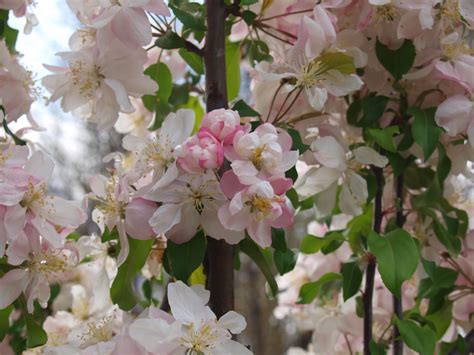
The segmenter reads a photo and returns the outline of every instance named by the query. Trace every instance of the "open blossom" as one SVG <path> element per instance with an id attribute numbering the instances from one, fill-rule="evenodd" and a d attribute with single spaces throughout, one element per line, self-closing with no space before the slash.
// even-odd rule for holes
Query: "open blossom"
<path id="1" fill-rule="evenodd" d="M 320 198 L 325 202 L 324 210 L 331 210 L 335 203 L 337 192 L 336 188 L 339 179 L 343 178 L 342 190 L 339 199 L 339 207 L 344 214 L 355 215 L 362 213 L 361 206 L 368 199 L 367 181 L 356 171 L 364 165 L 373 165 L 379 167 L 383 167 L 388 163 L 388 159 L 382 156 L 371 148 L 363 146 L 353 150 L 353 157 L 348 157 L 342 146 L 337 141 L 333 136 L 325 136 L 314 141 L 311 146 L 313 152 L 316 159 L 323 166 L 310 168 L 308 172 L 296 182 L 295 187 L 298 194 L 305 198 L 321 193 L 325 196 Z"/>
<path id="2" fill-rule="evenodd" d="M 318 111 L 324 111 L 324 106 L 328 98 L 328 94 L 338 97 L 347 95 L 361 88 L 363 83 L 355 73 L 354 59 L 349 55 L 339 52 L 326 52 L 336 40 L 336 32 L 329 13 L 320 6 L 315 6 L 314 11 L 315 20 L 306 16 L 302 18 L 298 35 L 298 40 L 287 54 L 287 57 L 283 63 L 270 64 L 265 62 L 260 62 L 256 67 L 263 80 L 276 81 L 284 81 L 290 90 L 304 91 L 306 97 L 311 106 Z"/>
<path id="3" fill-rule="evenodd" d="M 184 353 L 210 355 L 215 354 L 238 355 L 249 355 L 253 353 L 245 347 L 231 339 L 233 334 L 240 334 L 246 328 L 246 321 L 242 316 L 233 311 L 227 312 L 219 320 L 207 305 L 211 293 L 200 286 L 187 287 L 183 282 L 179 281 L 168 285 L 169 302 L 172 316 L 156 312 L 156 317 L 140 318 L 134 321 L 129 328 L 130 337 L 151 353 L 163 355 Z"/>
<path id="4" fill-rule="evenodd" d="M 224 227 L 230 230 L 240 232 L 246 230 L 251 238 L 262 247 L 267 247 L 271 245 L 271 228 L 282 228 L 290 226 L 293 222 L 293 211 L 288 207 L 286 197 L 282 196 L 276 194 L 271 184 L 267 181 L 261 181 L 249 186 L 244 186 L 243 189 L 235 183 L 235 176 L 232 171 L 228 171 L 224 175 L 221 180 L 222 189 L 231 201 L 226 203 L 219 208 L 218 216 L 220 221 Z"/>
<path id="5" fill-rule="evenodd" d="M 55 247 L 63 246 L 65 235 L 76 228 L 86 220 L 86 216 L 78 204 L 47 194 L 46 183 L 52 173 L 54 166 L 52 161 L 40 152 L 36 152 L 26 161 L 27 148 L 12 148 L 1 153 L 6 155 L 3 167 L 0 167 L 0 189 L 6 192 L 0 200 L 0 205 L 5 206 L 2 224 L 5 231 L 4 235 L 10 244 L 7 254 L 11 260 L 16 256 L 17 246 L 21 246 L 26 239 L 37 239 L 40 235 Z"/>
<path id="6" fill-rule="evenodd" d="M 22 246 L 22 253 L 24 257 L 15 263 L 9 258 L 9 263 L 20 266 L 9 271 L 0 278 L 0 287 L 2 291 L 0 294 L 0 310 L 13 303 L 23 292 L 27 302 L 28 311 L 32 313 L 34 309 L 33 301 L 37 300 L 42 307 L 46 307 L 48 301 L 50 297 L 50 283 L 58 282 L 62 274 L 77 264 L 77 252 L 68 247 L 55 248 L 49 243 L 43 240 L 36 240 L 32 239 Z"/>
<path id="7" fill-rule="evenodd" d="M 61 98 L 61 106 L 64 111 L 74 113 L 98 123 L 99 128 L 105 129 L 113 126 L 117 120 L 119 112 L 134 112 L 129 96 L 138 97 L 156 92 L 157 84 L 150 78 L 143 74 L 143 65 L 146 60 L 146 54 L 144 50 L 138 49 L 131 51 L 117 41 L 113 41 L 104 48 L 87 48 L 74 52 L 64 52 L 57 54 L 70 64 L 67 68 L 47 65 L 47 68 L 54 73 L 43 78 L 43 85 L 52 93 L 51 101 L 55 101 Z"/>
<path id="8" fill-rule="evenodd" d="M 218 169 L 222 164 L 224 160 L 224 149 L 222 143 L 217 140 L 213 135 L 205 130 L 200 130 L 193 136 L 189 138 L 181 145 L 177 149 L 177 163 L 185 172 L 192 174 L 198 174 L 203 172 L 208 169 Z"/>
<path id="9" fill-rule="evenodd" d="M 176 163 L 176 147 L 184 142 L 190 135 L 193 129 L 195 121 L 195 115 L 193 111 L 188 109 L 181 109 L 174 113 L 170 113 L 165 119 L 160 129 L 155 136 L 147 137 L 140 137 L 133 135 L 127 135 L 123 140 L 123 147 L 129 151 L 134 152 L 135 156 L 135 160 L 133 166 L 125 173 L 128 181 L 134 183 L 151 173 L 152 175 L 151 181 L 142 186 L 141 191 L 147 191 L 151 188 L 157 189 L 166 186 L 178 177 L 179 172 Z"/>
<path id="10" fill-rule="evenodd" d="M 25 114 L 29 113 L 31 105 L 35 96 L 34 83 L 32 77 L 32 73 L 26 70 L 19 63 L 17 59 L 10 54 L 5 42 L 5 40 L 0 40 L 0 96 L 1 100 L 0 104 L 4 107 L 7 119 L 7 121 L 12 121 L 16 120 Z"/>
<path id="11" fill-rule="evenodd" d="M 474 147 L 474 77 L 473 73 L 474 69 L 474 56 L 462 55 L 452 62 L 437 62 L 435 66 L 441 74 L 442 78 L 456 83 L 464 89 L 466 93 L 464 95 L 460 94 L 454 95 L 450 97 L 440 104 L 436 111 L 435 118 L 437 123 L 446 130 L 450 136 L 455 136 L 462 133 L 467 133 L 470 144 Z"/>
<path id="12" fill-rule="evenodd" d="M 203 174 L 195 175 L 184 174 L 180 176 L 171 184 L 163 188 L 151 192 L 147 197 L 162 204 L 153 215 L 149 222 L 156 234 L 165 234 L 166 237 L 177 243 L 183 243 L 189 241 L 196 233 L 200 225 L 208 236 L 217 239 L 224 239 L 231 244 L 236 244 L 245 237 L 242 231 L 229 231 L 225 229 L 217 217 L 217 212 L 219 208 L 227 199 L 220 189 L 218 180 L 213 172 L 209 171 Z"/>
<path id="13" fill-rule="evenodd" d="M 148 224 L 148 220 L 156 209 L 156 205 L 151 201 L 138 197 L 134 197 L 130 188 L 124 179 L 122 174 L 119 171 L 118 174 L 111 176 L 108 180 L 105 176 L 99 175 L 93 177 L 90 182 L 92 193 L 88 198 L 97 202 L 94 210 L 92 216 L 103 232 L 105 226 L 111 231 L 116 227 L 118 233 L 121 247 L 117 262 L 120 266 L 125 260 L 128 255 L 129 249 L 128 239 L 127 235 L 135 239 L 146 240 L 154 237 L 153 231 Z"/>
<path id="14" fill-rule="evenodd" d="M 202 119 L 201 126 L 201 130 L 207 130 L 217 139 L 225 145 L 229 145 L 232 144 L 235 134 L 240 131 L 248 132 L 250 129 L 250 125 L 241 125 L 239 114 L 235 111 L 227 109 L 217 109 L 205 114 Z"/>
<path id="15" fill-rule="evenodd" d="M 292 139 L 285 131 L 278 131 L 271 123 L 266 123 L 259 126 L 251 133 L 240 131 L 235 134 L 233 141 L 233 151 L 228 153 L 227 157 L 231 162 L 232 169 L 238 177 L 240 182 L 247 185 L 256 183 L 262 180 L 273 179 L 285 179 L 285 173 L 295 165 L 299 155 L 297 151 L 291 151 Z"/>
<path id="16" fill-rule="evenodd" d="M 135 47 L 147 46 L 152 40 L 152 36 L 151 27 L 147 17 L 146 11 L 150 12 L 156 15 L 166 16 L 170 15 L 169 9 L 162 0 L 101 0 L 100 3 L 101 8 L 98 16 L 94 17 L 91 21 L 91 25 L 97 29 L 101 29 L 108 26 L 115 37 L 125 44 Z"/>

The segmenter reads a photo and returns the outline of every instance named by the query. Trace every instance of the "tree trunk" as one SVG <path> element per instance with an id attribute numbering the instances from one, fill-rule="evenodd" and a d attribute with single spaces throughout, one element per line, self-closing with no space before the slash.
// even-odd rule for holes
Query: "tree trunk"
<path id="1" fill-rule="evenodd" d="M 227 94 L 225 52 L 225 30 L 224 26 L 226 15 L 226 7 L 223 0 L 206 0 L 205 4 L 207 12 L 207 26 L 206 41 L 204 51 L 204 59 L 206 79 L 205 87 L 206 89 L 206 106 L 207 112 L 217 109 L 228 107 Z M 219 317 L 234 308 L 234 285 L 233 262 L 233 248 L 224 241 L 208 238 L 208 246 L 205 266 L 207 279 L 207 288 L 211 291 L 210 305 L 215 314 Z"/>

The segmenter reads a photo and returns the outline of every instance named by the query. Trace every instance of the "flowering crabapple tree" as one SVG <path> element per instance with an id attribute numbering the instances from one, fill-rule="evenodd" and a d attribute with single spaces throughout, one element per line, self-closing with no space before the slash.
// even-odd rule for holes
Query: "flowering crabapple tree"
<path id="1" fill-rule="evenodd" d="M 234 274 L 240 272 L 241 255 L 246 254 L 266 277 L 268 297 L 279 301 L 273 316 L 311 334 L 302 348 L 288 347 L 287 354 L 467 354 L 474 351 L 474 2 L 468 0 L 207 0 L 203 3 L 181 0 L 64 0 L 81 24 L 68 41 L 69 50 L 58 53 L 58 64 L 44 63 L 50 74 L 39 80 L 22 65 L 22 57 L 15 48 L 17 37 L 29 34 L 37 23 L 34 0 L 0 0 L 0 116 L 4 130 L 0 146 L 0 354 L 252 354 L 252 345 L 237 341 L 247 325 L 244 317 L 234 311 Z M 55 164 L 28 135 L 43 129 L 29 110 L 42 91 L 48 92 L 48 103 L 58 102 L 63 111 L 96 124 L 99 130 L 115 130 L 123 135 L 121 150 L 103 157 L 107 172 L 88 178 L 90 191 L 82 201 L 69 201 L 50 193 L 47 186 Z M 83 235 L 76 231 L 87 219 L 89 211 L 99 233 Z M 24 34 L 11 27 L 8 18 L 25 17 Z M 13 131 L 11 123 L 26 118 L 29 126 Z"/>

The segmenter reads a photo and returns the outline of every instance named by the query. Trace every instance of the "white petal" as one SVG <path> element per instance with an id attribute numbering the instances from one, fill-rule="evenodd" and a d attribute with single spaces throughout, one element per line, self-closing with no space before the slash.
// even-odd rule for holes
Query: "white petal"
<path id="1" fill-rule="evenodd" d="M 5 274 L 0 280 L 0 290 L 2 290 L 0 293 L 0 309 L 4 309 L 16 300 L 20 295 L 26 287 L 29 281 L 29 272 L 23 269 L 13 269 Z"/>
<path id="2" fill-rule="evenodd" d="M 295 188 L 297 192 L 301 197 L 306 198 L 317 194 L 325 190 L 331 186 L 335 182 L 339 179 L 341 175 L 341 171 L 337 169 L 333 169 L 325 167 L 317 168 L 312 166 L 308 171 L 301 179 L 299 177 L 295 184 Z"/>
<path id="3" fill-rule="evenodd" d="M 323 165 L 330 168 L 338 169 L 342 171 L 346 170 L 346 157 L 345 152 L 343 148 L 334 137 L 330 136 L 324 136 L 326 137 L 319 138 L 311 144 L 311 148 L 317 160 Z"/>
<path id="4" fill-rule="evenodd" d="M 241 315 L 234 311 L 229 311 L 220 318 L 218 322 L 219 325 L 227 329 L 232 333 L 235 334 L 239 334 L 246 328 L 247 324 L 245 318 Z"/>
<path id="5" fill-rule="evenodd" d="M 182 204 L 164 204 L 158 208 L 151 218 L 149 222 L 153 229 L 158 235 L 163 234 L 167 232 L 175 225 L 181 221 L 181 214 Z"/>
<path id="6" fill-rule="evenodd" d="M 169 325 L 164 319 L 138 319 L 132 323 L 129 328 L 129 336 L 148 351 L 155 354 L 166 353 L 165 350 L 172 350 L 173 345 L 169 344 L 181 336 L 180 328 L 180 324 L 176 322 L 172 325 Z M 179 345 L 177 341 L 175 345 Z M 170 349 L 167 349 L 167 344 Z"/>
<path id="7" fill-rule="evenodd" d="M 186 325 L 195 324 L 199 324 L 201 320 L 207 320 L 208 316 L 205 305 L 202 299 L 190 288 L 180 281 L 168 284 L 168 297 L 172 314 L 177 320 Z"/>
<path id="8" fill-rule="evenodd" d="M 173 145 L 174 146 L 178 145 L 184 142 L 184 140 L 190 136 L 193 130 L 195 122 L 195 114 L 193 110 L 189 109 L 180 109 L 175 113 L 171 113 L 166 117 L 160 130 L 160 135 L 166 136 L 170 138 Z"/>
<path id="9" fill-rule="evenodd" d="M 381 168 L 385 167 L 388 163 L 388 159 L 377 152 L 373 149 L 365 146 L 362 146 L 357 148 L 353 151 L 355 158 L 357 161 L 363 164 L 370 164 Z"/>

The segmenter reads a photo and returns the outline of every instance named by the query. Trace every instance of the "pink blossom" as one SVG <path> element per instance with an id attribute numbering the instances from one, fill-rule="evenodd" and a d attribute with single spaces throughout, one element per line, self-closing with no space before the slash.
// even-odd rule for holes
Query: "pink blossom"
<path id="1" fill-rule="evenodd" d="M 50 283 L 56 282 L 60 279 L 61 275 L 78 262 L 77 251 L 69 247 L 64 247 L 56 249 L 44 240 L 31 240 L 23 246 L 26 264 L 25 265 L 11 270 L 0 278 L 0 287 L 2 291 L 0 294 L 0 310 L 13 303 L 22 293 L 26 296 L 28 310 L 31 314 L 33 311 L 33 301 L 37 299 L 42 307 L 46 307 L 48 301 L 50 296 Z M 12 264 L 11 258 L 8 263 Z"/>
<path id="2" fill-rule="evenodd" d="M 201 123 L 201 130 L 207 130 L 217 139 L 225 145 L 229 145 L 231 144 L 236 133 L 240 131 L 248 132 L 251 128 L 247 125 L 241 125 L 239 115 L 236 111 L 225 109 L 217 109 L 205 114 Z"/>
<path id="3" fill-rule="evenodd" d="M 217 169 L 222 165 L 224 158 L 224 150 L 223 146 L 209 131 L 201 129 L 193 136 L 189 138 L 180 146 L 176 148 L 177 157 L 177 162 L 180 167 L 188 173 L 193 174 L 199 174 L 208 169 Z"/>
<path id="4" fill-rule="evenodd" d="M 248 133 L 240 131 L 235 134 L 233 142 L 233 151 L 227 154 L 227 158 L 232 162 L 231 167 L 241 183 L 247 185 L 272 178 L 285 178 L 285 173 L 295 165 L 299 155 L 297 151 L 291 151 L 292 139 L 285 131 L 278 131 L 272 124 L 266 123 L 259 126 L 255 131 Z"/>
<path id="5" fill-rule="evenodd" d="M 286 203 L 286 198 L 275 194 L 274 190 L 269 182 L 265 181 L 260 181 L 234 194 L 226 195 L 232 200 L 220 207 L 218 214 L 220 221 L 225 228 L 234 231 L 243 231 L 246 229 L 251 238 L 262 247 L 267 247 L 271 245 L 271 227 L 282 228 L 290 226 L 293 222 L 293 213 Z M 221 180 L 221 184 L 223 191 L 231 191 L 229 184 L 233 183 L 231 176 L 225 174 Z"/>

